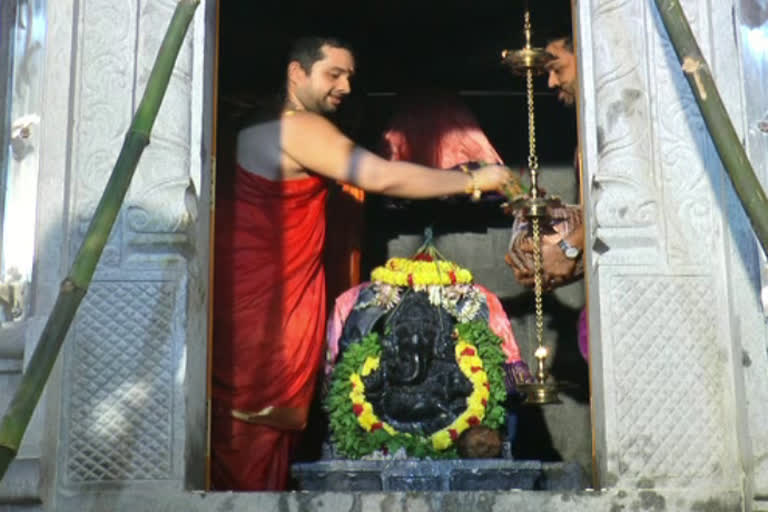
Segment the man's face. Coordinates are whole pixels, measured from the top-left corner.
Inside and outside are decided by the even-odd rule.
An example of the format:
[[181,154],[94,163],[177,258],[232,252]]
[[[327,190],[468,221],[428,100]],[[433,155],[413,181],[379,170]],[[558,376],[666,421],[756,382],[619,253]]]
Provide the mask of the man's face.
[[333,113],[337,110],[346,95],[351,92],[350,80],[355,71],[354,56],[346,49],[330,47],[326,45],[322,47],[324,58],[315,62],[308,74],[296,62],[291,64],[296,66],[290,73],[290,77],[293,87],[293,92],[296,98],[306,110],[321,114]]
[[557,40],[547,45],[545,50],[554,56],[555,60],[551,61],[546,67],[548,74],[548,85],[550,89],[558,89],[558,99],[566,105],[573,105],[575,101],[576,93],[577,68],[575,55],[565,45],[565,40]]

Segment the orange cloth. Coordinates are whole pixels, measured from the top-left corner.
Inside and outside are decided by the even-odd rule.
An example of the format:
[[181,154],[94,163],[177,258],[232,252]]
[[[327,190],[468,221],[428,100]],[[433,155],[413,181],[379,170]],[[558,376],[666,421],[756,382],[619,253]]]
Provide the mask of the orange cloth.
[[346,184],[339,183],[339,187],[332,187],[328,200],[326,211],[327,217],[327,229],[332,235],[327,238],[325,250],[326,294],[327,301],[331,302],[345,290],[360,283],[360,269],[364,223],[364,209],[365,193],[362,189]]
[[325,235],[325,207],[328,186],[323,179],[315,176],[299,180],[271,181],[237,167],[232,190],[219,193],[216,215],[213,374],[212,483],[214,489],[267,490],[285,489],[288,479],[290,452],[298,432],[247,423],[230,417],[231,409],[257,412],[269,407],[289,407],[307,411],[313,396],[316,377],[323,353],[326,307],[324,270],[322,264]]

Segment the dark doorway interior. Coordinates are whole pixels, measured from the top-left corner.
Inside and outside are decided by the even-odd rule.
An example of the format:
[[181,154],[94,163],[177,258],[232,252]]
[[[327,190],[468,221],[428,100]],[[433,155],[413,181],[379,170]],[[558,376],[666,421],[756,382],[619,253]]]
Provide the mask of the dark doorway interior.
[[[524,168],[528,149],[526,103],[523,80],[500,65],[502,49],[522,47],[523,2],[506,0],[421,2],[399,0],[325,3],[300,0],[291,2],[221,2],[220,36],[218,177],[224,181],[235,129],[276,97],[283,87],[286,53],[293,39],[307,35],[331,35],[349,41],[356,50],[357,69],[352,96],[340,118],[347,132],[360,144],[374,151],[399,99],[416,91],[433,90],[457,93],[474,114],[493,145],[510,168]],[[554,363],[560,367],[560,377],[578,384],[573,396],[574,409],[562,416],[552,410],[529,409],[519,415],[517,443],[513,453],[520,458],[546,460],[576,459],[586,467],[590,459],[590,432],[567,424],[573,410],[581,418],[588,417],[587,367],[576,349],[575,328],[579,307],[573,300],[550,296],[545,306],[552,312],[551,326],[559,347]],[[536,80],[536,112],[539,158],[543,167],[571,168],[577,141],[575,111],[559,104],[555,95],[547,90],[545,76]],[[380,200],[366,199],[366,236],[362,252],[361,277],[365,280],[371,268],[386,259],[388,242],[399,235],[402,228],[383,213]],[[552,0],[531,3],[535,45],[543,47],[547,38],[571,29],[570,1]],[[525,360],[531,360],[529,321],[533,304],[531,294],[519,289],[501,297],[512,318]],[[446,232],[483,231],[488,226],[505,228],[512,222],[494,213],[484,213],[456,225],[447,225]],[[321,421],[309,431],[305,459],[316,458],[324,432]],[[550,435],[550,429],[577,430],[578,440],[568,449],[560,450],[562,431]],[[337,228],[329,224],[329,234]]]
[[[300,0],[291,2],[222,2],[221,10],[219,91],[224,111],[231,104],[257,104],[282,88],[286,53],[291,42],[302,35],[332,35],[350,42],[356,50],[358,72],[353,87],[354,100],[346,103],[362,121],[355,133],[356,141],[373,149],[399,95],[424,89],[463,92],[462,98],[468,103],[496,148],[510,165],[522,165],[527,150],[524,83],[500,65],[501,50],[522,47],[523,2],[504,0],[429,2],[407,2],[403,0],[322,3]],[[537,79],[536,113],[540,134],[558,134],[554,136],[540,136],[538,143],[542,162],[571,164],[574,144],[564,144],[565,140],[576,141],[574,115],[566,115],[554,96],[546,90],[546,78]],[[547,36],[570,28],[570,1],[553,0],[545,2],[531,2],[535,44],[544,46]]]

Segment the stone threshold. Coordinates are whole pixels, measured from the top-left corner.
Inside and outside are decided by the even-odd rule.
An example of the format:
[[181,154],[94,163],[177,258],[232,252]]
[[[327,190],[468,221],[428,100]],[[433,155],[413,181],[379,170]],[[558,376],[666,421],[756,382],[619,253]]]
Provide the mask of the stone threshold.
[[742,511],[744,502],[740,491],[724,489],[714,485],[706,488],[625,489],[615,488],[598,491],[530,491],[520,490],[496,492],[488,491],[466,492],[380,492],[376,493],[306,492],[266,493],[176,491],[170,490],[141,491],[128,489],[59,495],[56,504],[44,508],[61,512],[241,512],[249,511],[270,512],[462,512],[466,511],[489,512],[513,511],[517,512],[604,511],[675,511],[719,512]]

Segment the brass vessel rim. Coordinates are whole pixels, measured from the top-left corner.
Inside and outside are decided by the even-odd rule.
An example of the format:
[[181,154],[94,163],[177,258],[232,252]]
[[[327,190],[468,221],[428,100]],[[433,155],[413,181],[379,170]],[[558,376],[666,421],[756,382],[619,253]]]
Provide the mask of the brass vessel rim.
[[523,74],[530,69],[536,74],[543,74],[546,70],[544,66],[556,58],[541,48],[533,48],[525,47],[517,50],[505,50],[502,54],[502,62],[511,68],[514,73],[519,74]]
[[559,389],[558,383],[548,382],[538,383],[524,384],[518,385],[518,389],[526,395],[525,401],[522,403],[530,405],[541,405],[561,403],[558,393]]

